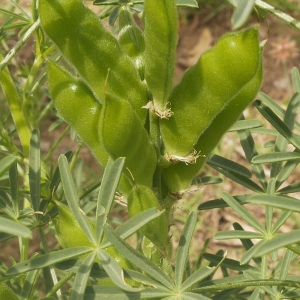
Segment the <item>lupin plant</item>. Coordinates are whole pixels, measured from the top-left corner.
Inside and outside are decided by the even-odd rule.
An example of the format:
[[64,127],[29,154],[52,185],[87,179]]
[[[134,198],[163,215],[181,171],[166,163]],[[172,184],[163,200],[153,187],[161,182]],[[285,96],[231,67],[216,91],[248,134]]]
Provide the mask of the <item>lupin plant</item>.
[[[96,0],[92,3],[103,7],[100,15],[96,15],[80,0],[39,0],[32,3],[32,21],[25,12],[18,17],[25,22],[25,33],[15,47],[0,62],[0,82],[11,112],[23,151],[12,143],[10,131],[1,128],[1,144],[5,156],[0,163],[0,175],[10,182],[9,188],[0,190],[0,207],[7,219],[0,216],[1,242],[18,235],[21,252],[21,260],[9,268],[1,267],[0,296],[21,299],[35,299],[37,294],[33,287],[38,281],[40,268],[45,284],[45,299],[103,299],[114,297],[119,299],[225,299],[232,296],[241,299],[263,299],[267,294],[273,299],[299,297],[299,283],[288,272],[291,263],[299,253],[298,246],[292,246],[300,241],[297,229],[285,236],[276,233],[293,211],[299,212],[296,200],[285,195],[299,189],[297,184],[278,190],[296,167],[299,159],[299,137],[291,130],[298,124],[295,120],[298,105],[299,75],[295,69],[293,78],[296,93],[291,100],[286,113],[264,94],[260,93],[261,102],[255,102],[257,108],[276,130],[275,154],[257,155],[251,133],[263,125],[259,121],[243,120],[242,113],[258,94],[263,76],[263,41],[259,41],[259,25],[226,34],[190,68],[185,73],[177,86],[173,86],[177,41],[178,19],[177,6],[197,7],[196,0]],[[189,261],[189,250],[197,221],[197,212],[192,211],[187,218],[176,251],[169,230],[173,220],[173,205],[187,192],[197,191],[201,184],[219,182],[205,176],[198,186],[195,178],[206,164],[253,191],[255,195],[233,196],[223,193],[221,199],[201,204],[199,210],[229,206],[255,228],[256,232],[244,231],[240,224],[234,224],[235,231],[217,233],[215,239],[240,238],[247,251],[240,262],[225,258],[225,253],[210,254],[202,252],[196,265]],[[72,171],[79,152],[60,155],[57,169],[49,171],[40,154],[40,135],[37,129],[31,130],[33,122],[27,116],[28,101],[44,78],[47,78],[48,89],[54,110],[60,122],[65,122],[89,148],[97,161],[105,170],[102,180],[79,195]],[[36,57],[22,91],[17,91],[7,64],[34,32],[36,32]],[[238,132],[247,159],[252,165],[252,171],[234,162],[211,153],[228,130]],[[270,12],[297,27],[299,23],[286,17],[262,1],[230,1],[237,7],[232,19],[232,27],[237,30],[245,23],[255,5]],[[111,221],[110,214],[117,197],[126,203],[129,219],[115,228]],[[241,205],[246,203],[253,203],[266,206],[266,229]],[[41,255],[35,255],[29,259],[28,240],[31,236],[30,229],[37,228],[42,242]],[[62,250],[52,251],[48,248],[44,230],[45,225],[53,228]],[[261,163],[272,163],[271,180],[266,180]],[[273,224],[273,207],[284,209],[284,214]],[[267,263],[269,252],[273,260],[278,262],[272,275]],[[139,239],[135,246],[124,241],[136,232]],[[225,278],[215,280],[213,275],[220,266]],[[278,259],[277,248],[288,248],[282,260]],[[115,35],[105,28],[103,21],[107,17]],[[18,15],[12,11],[1,9],[6,15],[17,19]],[[288,142],[297,148],[293,153],[286,152]],[[253,172],[261,185],[249,179]],[[64,285],[72,286],[70,292],[62,292]],[[239,275],[229,276],[229,270],[237,270]],[[24,188],[20,189],[18,177],[22,177]],[[255,245],[251,242],[254,238],[262,240]],[[96,197],[91,205],[87,196]],[[82,199],[87,207],[78,207]],[[202,263],[205,258],[210,264]],[[275,113],[284,118],[283,122]],[[91,217],[86,214],[94,211]]]

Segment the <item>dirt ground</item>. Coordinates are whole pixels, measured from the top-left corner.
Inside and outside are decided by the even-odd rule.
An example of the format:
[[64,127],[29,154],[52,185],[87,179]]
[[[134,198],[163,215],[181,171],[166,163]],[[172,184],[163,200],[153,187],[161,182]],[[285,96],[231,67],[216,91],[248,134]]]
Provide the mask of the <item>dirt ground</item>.
[[[299,52],[300,32],[269,15],[263,21],[254,15],[249,23],[261,23],[259,31],[261,40],[267,40],[264,51],[264,79],[261,90],[280,103],[284,103],[293,93],[291,82],[290,71],[293,66],[300,67]],[[178,31],[179,36],[174,84],[178,83],[185,70],[196,63],[199,57],[207,50],[225,33],[231,31],[230,20],[233,10],[225,5],[222,10],[218,12],[205,9],[189,10],[181,13],[181,19]],[[236,241],[224,242],[213,241],[213,234],[220,230],[229,229],[233,222],[239,222],[247,230],[247,225],[240,221],[233,212],[228,209],[215,209],[210,211],[199,213],[199,223],[196,235],[197,245],[192,254],[196,256],[203,247],[204,241],[208,238],[212,239],[208,251],[215,252],[219,249],[230,249],[229,257],[238,258],[240,243]],[[172,229],[175,242],[178,234],[178,228],[182,228],[183,224],[180,220],[187,215],[190,209],[196,209],[201,202],[218,197],[221,191],[226,191],[234,195],[242,194],[246,192],[237,185],[225,180],[222,185],[215,187],[207,186],[202,188],[195,199],[189,196],[176,205],[174,225]],[[236,144],[236,136],[226,134],[220,146],[220,154],[243,164],[245,163],[240,146]],[[42,153],[47,153],[48,149],[59,136],[59,131],[48,133],[48,126],[53,121],[49,120],[44,123],[44,128],[41,135],[42,139]],[[75,150],[78,144],[66,138],[59,146],[54,154],[56,156],[69,150]],[[15,243],[9,243],[5,246],[0,244],[0,256],[6,263],[10,264],[7,260],[7,254],[11,255],[17,247]],[[95,172],[100,172],[98,167],[88,149],[83,147],[81,155],[87,165],[95,167]],[[23,60],[32,59],[32,49],[29,43],[20,53],[18,59]],[[263,217],[263,212],[249,206],[250,210],[256,215],[258,219]],[[33,241],[32,252],[38,250],[38,244]],[[203,174],[217,174],[208,169],[203,170]],[[289,231],[294,224],[288,224],[283,230]],[[48,241],[52,244],[52,238]],[[17,254],[13,258],[18,259]]]

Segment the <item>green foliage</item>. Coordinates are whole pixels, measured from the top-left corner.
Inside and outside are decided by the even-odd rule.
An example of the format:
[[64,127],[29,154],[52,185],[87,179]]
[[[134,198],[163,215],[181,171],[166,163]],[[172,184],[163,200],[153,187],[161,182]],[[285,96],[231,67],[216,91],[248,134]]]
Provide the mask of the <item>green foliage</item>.
[[[300,191],[300,183],[288,181],[300,162],[300,139],[297,132],[300,128],[297,118],[300,101],[300,77],[297,69],[293,69],[293,82],[295,93],[285,110],[259,90],[262,79],[262,47],[258,38],[258,25],[225,35],[186,72],[178,86],[172,87],[177,41],[177,6],[198,7],[195,0],[162,0],[156,1],[96,0],[93,4],[103,6],[98,16],[78,0],[41,0],[33,1],[30,16],[15,2],[0,10],[4,17],[0,34],[2,44],[7,50],[6,35],[13,34],[15,28],[20,28],[19,41],[4,57],[0,54],[0,82],[12,119],[12,125],[4,119],[0,125],[0,243],[18,237],[20,258],[9,267],[0,264],[0,297],[14,299],[38,299],[42,281],[45,299],[226,299],[230,298],[243,299],[296,299],[300,297],[299,283],[292,268],[300,254],[299,228],[283,234],[280,230],[299,211],[297,196],[290,195]],[[205,164],[250,191],[244,195],[232,195],[222,192],[220,198],[200,204],[198,210],[230,207],[251,229],[244,229],[240,223],[233,223],[234,230],[218,232],[214,238],[218,240],[240,239],[245,251],[239,261],[227,258],[224,252],[206,253],[207,241],[196,263],[190,258],[199,213],[190,209],[176,246],[169,230],[173,222],[173,208],[185,192],[197,191],[203,185],[221,183],[221,177],[207,176],[195,178]],[[300,24],[263,1],[232,1],[236,8],[232,18],[232,29],[243,27],[255,7],[267,11],[298,28]],[[248,165],[242,165],[212,152],[227,131],[237,132]],[[23,81],[17,84],[9,64],[32,35],[35,35],[35,57]],[[50,128],[55,129],[66,121],[68,125],[46,156],[41,151],[41,119],[49,114],[51,107],[57,118]],[[100,181],[82,171],[79,155],[83,143],[87,145],[104,171]],[[71,136],[78,135],[78,150],[59,155],[57,167],[49,159],[71,127]],[[255,101],[255,107],[274,129],[264,129],[260,120],[244,120],[242,113],[258,93],[260,100]],[[253,138],[254,133],[267,134],[277,139],[268,144],[268,153],[260,153],[262,148]],[[32,229],[37,231],[42,245],[37,254],[29,255],[29,241],[32,237]],[[33,112],[38,95],[48,88],[52,102]],[[265,208],[264,223],[246,208],[245,203]],[[60,244],[50,250],[46,236],[49,231],[54,232]],[[126,205],[126,217],[120,218],[115,205],[115,199]],[[102,23],[106,17],[112,28],[113,35]],[[215,279],[218,268],[224,277]],[[270,166],[270,175],[266,176],[265,165]],[[88,184],[83,185],[84,175],[88,177]]]

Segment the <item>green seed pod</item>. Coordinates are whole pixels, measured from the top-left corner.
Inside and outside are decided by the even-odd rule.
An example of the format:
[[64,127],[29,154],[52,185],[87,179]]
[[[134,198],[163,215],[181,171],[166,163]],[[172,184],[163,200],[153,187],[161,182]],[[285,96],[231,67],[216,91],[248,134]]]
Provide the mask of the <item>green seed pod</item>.
[[177,39],[177,30],[178,22],[177,9],[174,0],[144,0],[144,27],[145,43],[146,47],[145,52],[145,73],[146,81],[150,90],[153,95],[155,109],[161,111],[165,111],[169,95],[172,89],[175,62]]
[[83,81],[76,78],[54,62],[48,61],[47,65],[48,69],[48,82],[50,94],[56,108],[65,121],[73,127],[77,133],[90,149],[101,164],[105,166],[108,160],[108,155],[100,142],[98,135],[98,124],[100,116],[101,106],[91,91]]
[[18,297],[5,282],[1,282],[3,283],[0,283],[0,299],[7,300],[16,300],[20,299]]
[[[160,123],[161,127],[161,132],[165,146],[165,152],[169,157],[176,156],[184,157],[192,154],[200,136],[204,133],[214,120],[243,90],[247,85],[256,76],[261,63],[261,57],[258,36],[258,27],[253,27],[241,32],[228,34],[221,38],[214,48],[205,53],[199,60],[197,64],[188,70],[184,75],[179,85],[173,90],[169,100],[174,115],[168,120],[162,119]],[[253,99],[253,94],[252,92],[243,99],[240,100],[244,109]],[[237,116],[242,112],[239,106],[236,110],[232,105],[234,111],[238,110]],[[231,118],[233,124],[237,117]],[[215,133],[210,137],[215,140]],[[217,126],[223,127],[223,123]]]
[[57,201],[58,212],[59,210],[59,215],[51,220],[54,224],[58,240],[60,244],[63,248],[78,247],[80,246],[93,247],[93,246],[84,232],[77,222],[74,216],[69,207]]
[[124,173],[127,175],[128,180],[132,183],[132,178],[136,183],[152,187],[152,179],[156,166],[157,159],[155,150],[149,139],[147,132],[134,111],[127,101],[107,94],[101,113],[99,125],[99,131],[100,139],[106,150],[113,159],[117,159],[119,157],[126,157]]
[[127,6],[121,6],[119,12],[119,36],[118,34],[119,43],[124,51],[132,60],[135,66],[139,73],[141,80],[144,80],[144,55],[145,45],[143,33],[137,25],[132,16]]
[[[39,0],[39,6],[40,18],[43,29],[58,47],[62,53],[73,65],[99,98],[104,99],[105,90],[118,96],[121,96],[128,100],[144,124],[147,111],[141,108],[147,103],[147,93],[145,85],[141,82],[138,73],[131,60],[122,50],[117,40],[109,32],[105,30],[99,18],[90,10],[84,5],[82,0]],[[109,75],[107,80],[108,71]]]
[[[140,185],[133,188],[129,195],[127,204],[130,217],[133,217],[138,214],[146,210],[154,207],[159,210],[163,210],[163,208],[156,196],[151,189],[145,186]],[[166,249],[168,241],[168,218],[166,212],[155,219],[146,224],[140,230],[155,246],[162,250]]]
[[262,50],[260,53],[259,66],[255,75],[228,104],[215,118],[212,123],[208,126],[200,136],[197,143],[194,147],[197,152],[201,152],[201,156],[198,157],[195,164],[186,164],[182,162],[172,165],[164,170],[164,177],[169,189],[173,192],[177,192],[181,190],[185,190],[190,184],[193,179],[205,164],[206,158],[217,145],[220,139],[235,122],[246,107],[255,97],[261,85],[262,79]]

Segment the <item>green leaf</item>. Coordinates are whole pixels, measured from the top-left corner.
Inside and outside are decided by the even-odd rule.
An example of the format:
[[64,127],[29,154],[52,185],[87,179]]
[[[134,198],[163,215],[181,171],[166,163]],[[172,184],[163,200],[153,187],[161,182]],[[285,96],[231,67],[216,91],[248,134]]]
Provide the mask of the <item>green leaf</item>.
[[95,259],[96,253],[92,252],[83,260],[76,274],[76,276],[71,290],[72,290],[70,299],[82,300],[85,299],[84,296],[85,291],[89,278],[91,269],[93,265],[93,263]]
[[295,67],[293,67],[292,70],[292,79],[293,85],[295,92],[300,93],[300,79],[299,70]]
[[[10,189],[11,199],[13,208],[16,215],[19,215],[19,208],[20,210],[19,203],[19,188],[18,175],[17,162],[16,162],[12,164],[9,170]],[[1,199],[1,195],[0,197]]]
[[[188,289],[195,284],[198,283],[198,284],[204,279],[211,275],[216,271],[217,267],[206,267],[201,269],[200,269],[195,272],[185,280],[181,286],[181,290],[184,291]],[[219,261],[222,262],[222,260]]]
[[1,176],[10,169],[11,166],[17,161],[17,157],[16,157],[9,155],[9,156],[2,158],[0,162],[0,176]]
[[24,283],[23,286],[20,298],[20,300],[26,300],[32,298],[32,294],[34,290],[34,286],[37,279],[38,271],[39,270],[32,270],[26,274],[26,278]]
[[257,248],[255,253],[255,257],[257,257],[265,255],[273,251],[295,243],[299,243],[300,239],[300,229],[291,232],[285,233],[281,233],[277,234],[274,236],[269,240],[267,240]]
[[91,243],[95,244],[96,242],[94,234],[89,222],[87,218],[84,214],[79,208],[79,199],[77,193],[76,187],[72,178],[72,175],[69,167],[67,158],[63,155],[61,155],[58,160],[59,164],[59,168],[61,176],[61,179],[66,199],[73,214],[79,225],[82,229],[88,238]]
[[248,178],[250,178],[252,175],[250,171],[245,167],[235,162],[215,154],[210,154],[207,160],[207,164],[211,166],[216,166],[218,167],[237,174],[238,175]]
[[256,100],[255,105],[260,112],[275,128],[278,132],[282,135],[294,146],[298,149],[300,149],[300,139],[299,135],[294,134],[282,120],[267,106],[265,105],[260,101]]
[[[146,224],[150,221],[156,218],[165,212],[161,211],[160,211],[153,207],[153,208],[148,209],[133,217],[132,217],[127,221],[123,223],[115,229],[115,231],[123,240],[127,238],[137,231]],[[110,242],[106,240],[101,243],[101,248],[105,248],[109,246]]]
[[[258,154],[257,149],[256,151],[255,143],[250,131],[246,130],[244,131],[239,131],[238,133],[241,143],[243,150],[248,161],[249,162],[251,163],[252,158]],[[253,164],[252,169],[255,175],[258,179],[262,187],[265,189],[267,188],[266,176],[265,175],[263,167],[260,165],[254,165]]]
[[[105,169],[103,176],[102,182],[99,190],[97,207],[96,216],[96,241],[98,245],[102,238],[103,227],[103,222],[105,222],[111,209],[114,200],[117,187],[120,179],[124,164],[125,160],[124,158],[119,158],[114,162],[110,159]],[[104,207],[104,213],[102,210]]]
[[279,208],[290,211],[300,212],[299,200],[294,198],[286,197],[288,196],[270,195],[254,195],[248,198],[248,203],[259,204],[259,205],[270,206]]
[[193,180],[193,184],[200,185],[206,185],[222,183],[223,181],[220,177],[214,176],[201,176],[203,177],[198,177]]
[[139,292],[143,290],[143,288],[134,288],[128,285],[124,280],[124,276],[122,268],[117,263],[114,258],[112,258],[109,254],[104,251],[100,250],[98,250],[97,254],[102,266],[113,282],[124,291],[133,292]]
[[9,268],[7,272],[7,275],[14,275],[19,274],[33,270],[53,265],[53,264],[79,256],[93,251],[93,248],[87,247],[75,247],[77,248],[62,249],[64,250],[55,251],[43,255],[24,262],[19,263]]
[[262,122],[258,120],[240,120],[238,121],[228,129],[228,132],[238,131],[242,130],[251,129],[264,126],[263,125]]
[[263,164],[280,162],[287,161],[300,160],[300,153],[294,152],[275,152],[277,153],[272,153],[262,154],[257,156],[252,159],[251,163],[256,164]]
[[191,212],[187,218],[183,232],[180,238],[175,261],[175,285],[179,288],[180,288],[184,277],[184,273],[186,269],[187,258],[188,256],[191,241],[195,228],[197,220],[197,213],[195,212]]
[[85,294],[85,300],[106,299],[130,300],[139,299],[148,299],[150,298],[163,299],[173,293],[171,291],[167,291],[163,289],[157,288],[146,288],[140,292],[135,293],[129,292],[123,290],[118,287],[106,286],[99,286],[95,285],[93,286],[87,287]]
[[185,6],[189,7],[198,8],[198,2],[195,0],[175,0],[175,4],[178,6]]
[[241,217],[252,226],[262,233],[266,234],[266,229],[259,223],[257,219],[250,214],[248,210],[241,206],[233,197],[226,193],[222,192],[221,195],[221,196],[226,203]]
[[276,192],[279,194],[285,194],[294,193],[300,191],[300,182],[296,182],[296,183],[289,185],[283,188]]
[[[222,199],[214,199],[216,200],[212,200],[202,203],[198,206],[198,210],[207,210],[217,208],[222,208],[229,207],[229,205]],[[242,205],[246,203],[249,196],[251,196],[251,194],[247,195],[237,196],[233,196],[233,197],[236,201]]]
[[250,15],[253,9],[255,2],[255,0],[240,0],[235,10],[231,20],[232,25],[232,29],[235,30],[239,28],[246,22]]
[[41,171],[40,160],[40,135],[39,131],[37,129],[33,130],[32,135],[30,141],[30,148],[29,169],[29,177],[30,191],[31,201],[33,208],[36,212],[39,211],[40,205],[40,175]]
[[244,177],[242,177],[239,175],[230,171],[220,168],[216,166],[211,165],[214,169],[226,176],[228,178],[251,190],[257,193],[261,193],[265,191],[258,185],[253,181],[248,178]]
[[[55,192],[59,185],[61,180],[60,178],[59,167],[57,166],[55,170],[49,186],[49,188],[53,194]],[[67,157],[68,162],[70,162],[73,156],[73,152],[69,151],[70,152],[65,153],[66,159]]]
[[142,255],[127,244],[121,239],[117,235],[107,224],[104,227],[104,231],[107,238],[111,243],[123,256],[134,264],[140,269],[147,273],[153,278],[173,291],[174,283],[170,279],[161,269],[156,266]]
[[9,219],[2,217],[0,217],[0,232],[2,232],[15,236],[17,236],[25,238],[32,238],[32,233],[30,229],[23,225],[19,223],[13,221]]
[[[228,268],[234,270],[241,272],[242,272],[246,270],[255,270],[257,269],[249,265],[242,265],[236,260],[225,258],[223,262],[222,263],[222,267]],[[225,257],[221,256],[207,253],[203,253],[203,258],[216,265]]]
[[145,78],[148,86],[153,96],[153,101],[156,109],[162,112],[165,108],[173,85],[173,76],[174,72],[176,51],[178,19],[177,10],[174,0],[144,0],[144,23],[145,51]]
[[241,230],[236,230],[234,231],[227,231],[217,232],[219,233],[215,234],[214,239],[218,240],[237,239],[260,239],[264,238],[264,234],[263,236],[261,233],[245,231]]

